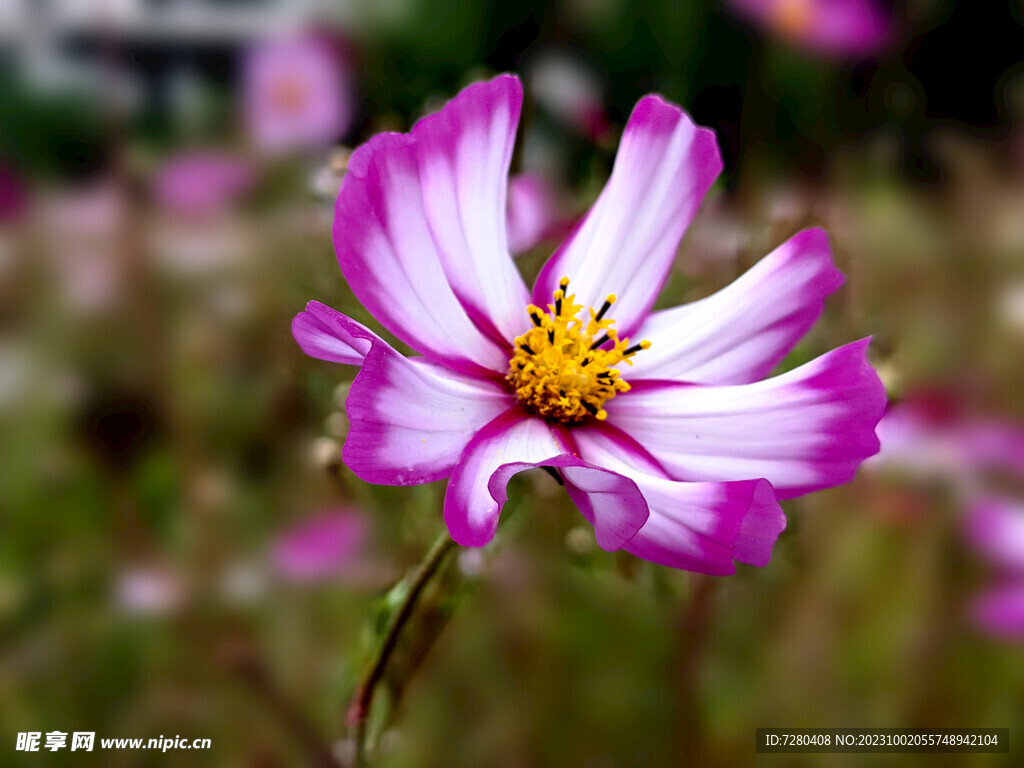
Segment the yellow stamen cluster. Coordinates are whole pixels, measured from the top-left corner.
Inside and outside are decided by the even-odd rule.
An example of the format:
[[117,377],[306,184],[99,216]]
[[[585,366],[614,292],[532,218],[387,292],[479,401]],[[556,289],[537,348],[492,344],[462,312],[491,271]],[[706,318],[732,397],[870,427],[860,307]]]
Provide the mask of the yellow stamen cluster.
[[624,361],[632,366],[631,358],[639,351],[650,347],[648,340],[630,347],[628,339],[619,339],[612,320],[604,316],[616,299],[610,294],[599,311],[589,308],[589,322],[577,317],[583,306],[575,303],[575,295],[567,295],[569,279],[563,277],[546,312],[532,304],[527,308],[534,327],[515,340],[515,350],[506,379],[511,384],[524,407],[538,416],[571,424],[583,423],[590,416],[602,421],[608,415],[602,406],[609,399],[631,388],[615,366]]

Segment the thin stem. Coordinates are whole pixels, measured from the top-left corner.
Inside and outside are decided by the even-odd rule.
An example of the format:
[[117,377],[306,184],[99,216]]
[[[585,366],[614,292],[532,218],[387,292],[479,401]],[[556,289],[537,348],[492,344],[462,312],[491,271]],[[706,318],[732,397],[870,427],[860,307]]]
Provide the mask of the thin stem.
[[710,757],[707,753],[707,746],[702,736],[701,718],[698,691],[700,666],[712,616],[714,593],[718,583],[715,577],[698,574],[692,574],[692,590],[686,607],[681,611],[677,625],[680,641],[676,662],[678,684],[680,693],[680,726],[677,732],[681,746],[685,745],[691,764],[698,766],[707,765]]
[[362,768],[366,765],[366,740],[369,717],[375,691],[383,677],[402,630],[412,615],[417,602],[425,587],[438,570],[446,555],[456,545],[447,532],[442,532],[423,559],[415,573],[403,602],[392,617],[374,663],[356,690],[347,713],[348,725],[352,728],[355,748],[355,767]]

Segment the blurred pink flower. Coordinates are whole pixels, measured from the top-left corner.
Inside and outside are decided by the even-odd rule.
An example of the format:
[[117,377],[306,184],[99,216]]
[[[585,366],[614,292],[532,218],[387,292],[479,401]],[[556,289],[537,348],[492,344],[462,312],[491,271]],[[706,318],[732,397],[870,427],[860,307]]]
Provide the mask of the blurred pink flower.
[[967,519],[967,530],[968,538],[976,549],[987,557],[993,565],[1004,571],[1016,573],[1024,577],[1024,504],[1016,503],[1008,499],[992,496],[986,496],[975,500],[970,506]]
[[994,588],[977,598],[972,604],[971,615],[976,625],[994,635],[1024,640],[1024,579],[1019,582]]
[[28,206],[28,192],[20,177],[11,169],[0,163],[0,225],[19,220],[25,212]]
[[966,526],[968,538],[979,553],[986,557],[1000,575],[1000,583],[975,599],[971,607],[971,617],[980,628],[993,634],[1024,639],[1024,504],[1003,498],[988,496],[976,500],[969,509]]
[[974,485],[984,471],[996,469],[1006,470],[1024,478],[1024,428],[1007,420],[968,414],[954,401],[943,396],[922,392],[908,397],[901,403],[889,409],[880,422],[877,431],[881,446],[880,452],[865,464],[876,469],[890,467],[921,477],[934,477],[968,485]]
[[169,212],[177,215],[193,217],[214,215],[221,212],[240,196],[251,188],[256,179],[256,168],[240,156],[212,151],[190,151],[172,157],[155,172],[152,181],[152,190],[155,201]]
[[111,309],[122,297],[125,279],[122,261],[125,248],[125,229],[128,219],[127,197],[123,186],[113,179],[105,179],[85,186],[59,191],[40,201],[39,224],[54,282],[62,292],[61,298],[70,309],[86,314]]
[[728,0],[729,5],[742,17],[764,28],[771,34],[786,42],[815,54],[835,57],[864,56],[880,50],[889,41],[890,18],[876,0]]
[[[360,478],[379,484],[411,485],[449,478],[443,512],[450,534],[460,545],[482,546],[493,538],[511,475],[535,467],[554,467],[604,550],[623,549],[660,564],[714,574],[734,573],[734,560],[764,566],[786,521],[777,501],[846,482],[879,446],[873,430],[886,404],[883,386],[866,359],[867,339],[847,345],[786,373],[764,380],[820,316],[824,301],[844,280],[832,262],[827,237],[819,228],[799,232],[722,292],[690,305],[651,312],[683,234],[722,166],[713,131],[696,126],[680,108],[653,94],[638,102],[625,129],[612,174],[595,205],[542,268],[531,296],[508,253],[506,218],[508,173],[522,100],[520,81],[507,75],[469,86],[439,112],[419,120],[409,134],[380,134],[354,152],[338,197],[333,237],[343,275],[359,300],[391,333],[424,355],[407,359],[363,325],[315,301],[292,322],[295,339],[310,356],[360,367],[345,404],[350,423],[342,458]],[[651,340],[632,345],[626,336]]]
[[182,226],[180,221],[170,217],[157,220],[148,232],[149,244],[155,263],[169,273],[180,276],[208,278],[212,275],[226,270],[237,269],[252,262],[254,254],[258,253],[260,244],[251,224],[237,216],[211,216],[190,220],[187,226]]
[[274,154],[306,149],[320,149],[338,140],[351,121],[351,85],[341,57],[327,40],[312,33],[264,40],[250,50],[244,64],[244,110],[249,131],[256,145],[263,151]]
[[175,611],[183,605],[186,597],[185,585],[180,575],[174,570],[164,565],[156,563],[140,563],[127,568],[118,575],[115,587],[115,596],[116,604],[124,613],[149,616],[167,615]]
[[519,255],[537,246],[547,237],[551,236],[558,227],[566,223],[566,219],[562,216],[556,194],[549,181],[543,175],[535,173],[524,173],[513,177],[509,181],[506,225],[509,250],[512,255]]
[[366,542],[368,531],[367,521],[361,513],[351,509],[339,509],[305,520],[281,533],[272,546],[271,557],[272,564],[280,574],[295,581],[310,582],[327,579],[346,570],[361,553]]

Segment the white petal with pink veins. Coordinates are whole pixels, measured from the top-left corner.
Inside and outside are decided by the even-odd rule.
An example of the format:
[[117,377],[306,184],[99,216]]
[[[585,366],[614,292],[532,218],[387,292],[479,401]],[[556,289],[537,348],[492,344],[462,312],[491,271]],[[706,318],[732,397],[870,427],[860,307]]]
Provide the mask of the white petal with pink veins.
[[610,179],[588,215],[542,269],[534,289],[534,302],[540,306],[548,304],[561,276],[570,277],[570,290],[584,306],[600,307],[606,295],[613,293],[619,298],[613,310],[620,336],[630,335],[646,317],[667,276],[681,238],[703,198],[723,166],[712,130],[696,126],[685,112],[656,95],[648,95],[637,104],[626,126]]
[[636,333],[636,338],[651,340],[651,348],[633,359],[634,365],[625,371],[630,378],[663,379],[714,384],[736,384],[757,381],[768,375],[820,317],[825,298],[842,284],[844,278],[832,263],[827,235],[822,229],[810,229],[793,236],[729,286],[700,301],[652,313]]

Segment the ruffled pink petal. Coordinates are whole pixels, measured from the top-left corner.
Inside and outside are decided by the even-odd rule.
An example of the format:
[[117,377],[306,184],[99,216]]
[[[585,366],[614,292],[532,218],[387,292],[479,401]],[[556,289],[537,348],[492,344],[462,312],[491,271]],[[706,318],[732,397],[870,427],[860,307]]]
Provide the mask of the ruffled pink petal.
[[552,228],[556,220],[556,205],[546,180],[539,174],[525,173],[513,177],[509,180],[506,225],[509,251],[514,255],[522,254],[538,245]]
[[966,523],[967,534],[974,546],[1000,568],[1024,573],[1024,505],[1007,499],[988,496],[974,501],[971,505]]
[[319,302],[313,301],[308,303],[306,309],[294,318],[292,324],[293,337],[306,354],[315,358],[338,363],[360,366],[375,341],[384,343],[377,335],[354,320]]
[[596,543],[605,551],[614,551],[628,545],[647,522],[649,515],[648,503],[637,484],[628,476],[586,463],[569,454],[551,461],[548,465],[559,468],[568,494],[581,513],[594,527]]
[[824,299],[843,283],[844,278],[832,263],[827,234],[821,229],[809,229],[796,234],[725,289],[694,303],[652,313],[636,333],[636,338],[651,340],[651,348],[633,358],[634,366],[627,371],[630,378],[665,379],[712,384],[738,384],[759,381],[769,374],[818,319],[823,309]]
[[357,298],[392,334],[433,360],[467,372],[482,366],[501,372],[508,368],[508,352],[484,334],[470,318],[449,283],[427,219],[416,142],[410,135],[380,133],[353,153],[337,199],[334,227],[334,242],[341,270]]
[[369,482],[388,485],[411,485],[434,481],[448,475],[465,447],[479,429],[514,404],[514,398],[498,380],[468,376],[419,358],[406,359],[381,340],[374,340],[352,385],[346,403],[346,411],[350,425],[343,451],[343,459],[356,475]]
[[971,615],[975,623],[984,630],[993,634],[1014,639],[1024,639],[1024,583],[1018,583],[996,588],[976,599],[971,606]]
[[625,545],[626,551],[657,564],[715,575],[735,573],[734,561],[763,566],[768,563],[774,543],[787,523],[769,482],[761,479],[719,483],[675,481],[668,477],[645,452],[619,433],[602,426],[574,431],[574,437],[582,458],[613,471],[624,473],[636,483],[648,504],[650,515],[643,527]]
[[594,526],[598,544],[608,551],[620,548],[637,532],[647,519],[647,506],[635,483],[621,475],[587,463],[568,452],[564,431],[514,408],[500,416],[481,430],[466,448],[450,480],[445,501],[445,519],[453,539],[464,546],[482,546],[492,539],[497,526],[500,511],[507,499],[507,483],[513,475],[525,470],[542,466],[559,468],[571,497],[582,513]]
[[676,382],[632,382],[633,390],[606,403],[609,423],[625,432],[647,450],[675,480],[720,481],[766,478],[781,499],[848,482],[862,461],[878,451],[879,444],[874,429],[886,406],[885,389],[865,357],[868,339],[846,345],[783,375],[753,384],[725,386],[690,385]]
[[723,166],[712,130],[697,127],[685,112],[656,95],[648,95],[638,102],[625,129],[611,177],[591,210],[577,229],[543,267],[534,289],[534,302],[540,306],[548,305],[562,275],[570,277],[570,290],[584,306],[600,307],[607,294],[614,293],[618,298],[612,314],[623,337],[640,327],[666,278],[680,240],[701,201]]
[[492,539],[497,526],[499,513],[505,499],[498,500],[489,492],[490,479],[502,465],[513,464],[538,465],[566,452],[564,447],[546,422],[529,416],[517,408],[509,410],[478,431],[466,446],[453,471],[447,488],[444,506],[445,521],[453,539],[462,546],[482,546]]
[[426,216],[441,263],[454,291],[472,318],[492,323],[502,338],[510,341],[530,326],[526,311],[530,295],[509,253],[506,230],[506,202],[508,175],[522,100],[522,85],[516,76],[506,75],[468,86],[439,112],[422,118],[411,131],[418,148],[419,170]]

